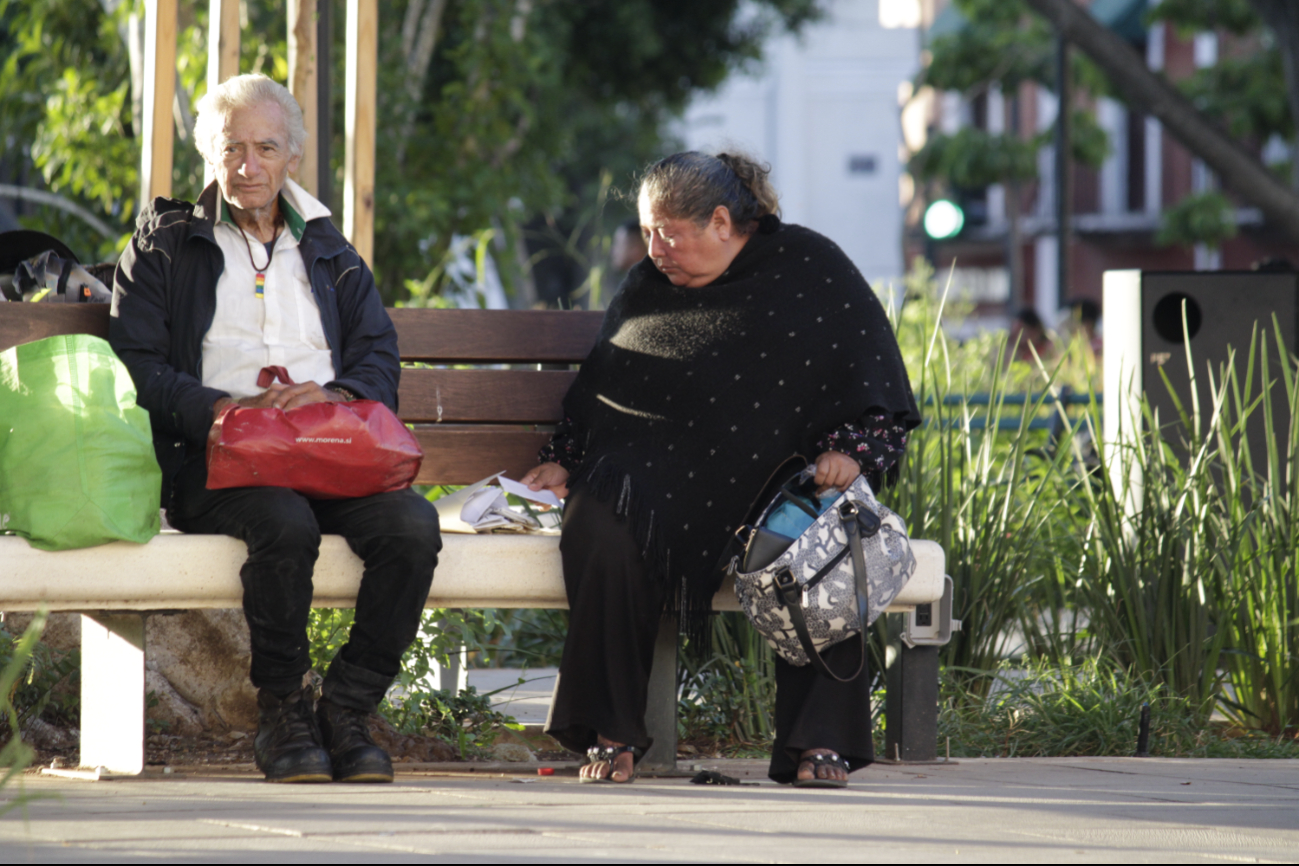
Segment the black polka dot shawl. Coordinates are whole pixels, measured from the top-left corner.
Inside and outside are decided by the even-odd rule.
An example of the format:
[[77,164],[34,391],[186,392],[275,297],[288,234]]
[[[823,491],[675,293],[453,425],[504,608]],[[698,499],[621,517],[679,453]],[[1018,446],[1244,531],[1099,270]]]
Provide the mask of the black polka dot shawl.
[[617,513],[626,516],[655,577],[669,584],[670,605],[682,614],[686,632],[698,632],[722,579],[717,560],[748,508],[774,470],[793,454],[815,460],[818,440],[827,431],[873,411],[911,430],[921,420],[894,336],[882,306],[858,271],[834,242],[804,227],[787,224],[753,235],[722,277],[705,288],[676,288],[646,258],[632,270],[607,314],[598,340],[565,399],[564,407],[583,455],[570,480],[571,489],[586,489],[604,500],[615,496]]

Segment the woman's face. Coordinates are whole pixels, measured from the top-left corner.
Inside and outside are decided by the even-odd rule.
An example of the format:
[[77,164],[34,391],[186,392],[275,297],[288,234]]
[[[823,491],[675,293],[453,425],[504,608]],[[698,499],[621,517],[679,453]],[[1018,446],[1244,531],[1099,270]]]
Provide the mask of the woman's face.
[[638,203],[639,217],[649,256],[657,268],[676,286],[695,288],[709,285],[726,271],[748,238],[735,232],[728,209],[718,206],[708,222],[701,226],[689,219],[668,217],[642,193]]

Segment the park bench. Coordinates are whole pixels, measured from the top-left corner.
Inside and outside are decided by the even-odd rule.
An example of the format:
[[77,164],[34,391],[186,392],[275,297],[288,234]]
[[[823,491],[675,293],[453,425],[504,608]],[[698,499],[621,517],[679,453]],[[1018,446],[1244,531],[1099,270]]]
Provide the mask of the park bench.
[[[426,453],[417,484],[467,484],[503,470],[516,480],[535,464],[537,452],[561,417],[561,399],[599,332],[601,312],[392,309],[403,362],[422,365],[403,370],[399,394],[401,416],[414,430]],[[17,536],[0,536],[0,611],[72,611],[82,613],[81,764],[117,774],[138,774],[145,762],[144,615],[200,608],[241,608],[242,593],[238,572],[246,554],[243,543],[232,538],[164,532],[144,545],[119,542],[87,549],[59,552],[39,551]],[[922,761],[936,759],[938,647],[951,637],[951,589],[940,545],[916,540],[917,572],[889,609],[892,613],[887,696],[887,759]],[[556,536],[447,534],[427,606],[438,608],[566,608],[566,601]],[[107,305],[0,303],[0,349],[53,335],[73,333],[108,335]],[[676,768],[676,625],[665,620],[656,648],[647,722],[655,744],[640,766],[647,772],[670,772]],[[314,574],[314,606],[354,607],[363,566],[340,536],[325,536]],[[724,587],[713,603],[718,610],[739,609],[732,588]]]

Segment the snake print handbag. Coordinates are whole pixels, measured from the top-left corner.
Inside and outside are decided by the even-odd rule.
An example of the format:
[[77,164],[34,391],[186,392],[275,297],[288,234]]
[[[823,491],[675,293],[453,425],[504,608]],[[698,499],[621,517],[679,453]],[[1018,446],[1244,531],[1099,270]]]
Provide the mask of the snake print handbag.
[[[810,468],[796,479],[782,486],[757,519],[736,532],[744,553],[729,562],[737,596],[744,612],[782,658],[798,667],[812,663],[818,671],[843,683],[854,679],[864,667],[867,641],[866,629],[893,600],[917,568],[902,518],[879,503],[864,476],[860,476],[794,540],[765,530],[764,523],[779,503],[792,502],[810,515],[818,514],[809,504]],[[820,651],[857,635],[862,643],[862,663],[851,677],[839,677],[820,658]]]

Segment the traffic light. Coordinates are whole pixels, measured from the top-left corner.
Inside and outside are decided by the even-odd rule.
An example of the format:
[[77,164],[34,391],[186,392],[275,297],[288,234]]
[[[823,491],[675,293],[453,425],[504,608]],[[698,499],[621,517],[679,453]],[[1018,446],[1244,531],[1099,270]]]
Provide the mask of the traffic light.
[[926,234],[933,240],[945,240],[953,237],[960,233],[965,223],[965,214],[961,207],[952,201],[944,199],[940,199],[931,203],[926,209],[923,220],[923,226]]

